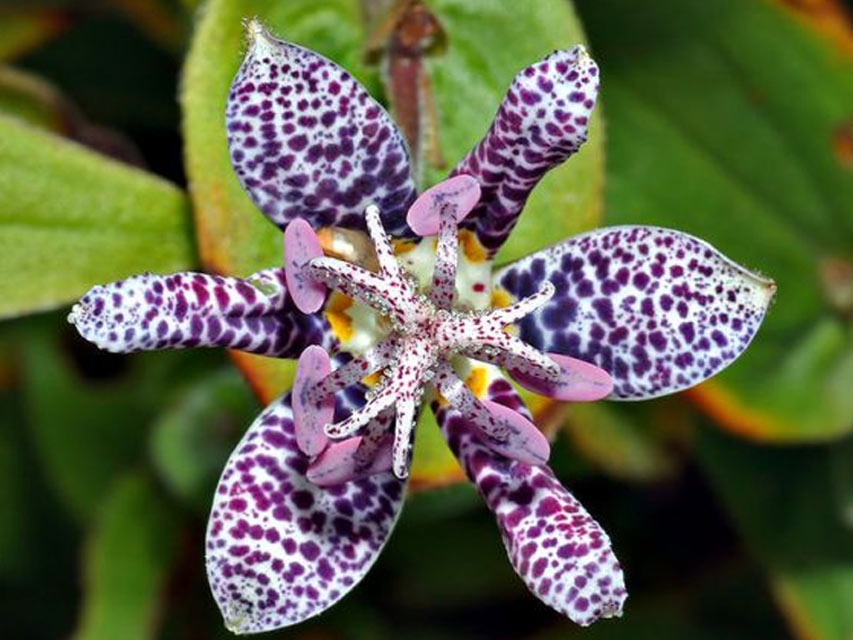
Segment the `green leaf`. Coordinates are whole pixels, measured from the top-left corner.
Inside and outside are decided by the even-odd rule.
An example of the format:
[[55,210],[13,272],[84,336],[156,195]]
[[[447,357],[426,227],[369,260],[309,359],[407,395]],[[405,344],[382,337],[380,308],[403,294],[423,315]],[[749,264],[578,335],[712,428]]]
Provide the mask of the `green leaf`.
[[0,66],[0,113],[16,117],[31,125],[61,133],[63,126],[63,115],[60,110],[60,97],[55,89],[50,85],[36,76],[5,66]]
[[697,443],[700,461],[751,550],[767,570],[775,594],[790,624],[799,637],[814,640],[849,640],[853,631],[853,528],[843,517],[835,498],[831,458],[835,453],[832,447],[769,448],[745,443],[706,427],[699,434]]
[[124,477],[114,485],[104,502],[93,534],[88,543],[84,563],[85,600],[81,620],[73,640],[142,640],[156,637],[166,579],[178,547],[179,519],[169,505],[157,494],[151,481],[142,474],[135,473]]
[[22,55],[52,37],[64,27],[65,20],[58,13],[46,8],[27,9],[17,8],[0,12],[0,60],[9,60]]
[[256,399],[235,368],[226,368],[203,376],[187,387],[155,421],[151,429],[149,446],[153,462],[160,476],[174,494],[206,513],[218,478],[230,453],[242,434],[260,410]]
[[688,1],[677,3],[660,0],[638,4],[629,0],[584,1],[581,13],[602,66],[602,87],[608,121],[607,221],[612,224],[637,223],[675,227],[702,237],[734,259],[773,277],[780,284],[776,303],[747,354],[710,384],[693,394],[725,426],[755,438],[771,440],[819,440],[835,437],[853,428],[853,353],[848,309],[843,294],[853,279],[853,175],[841,144],[853,111],[853,57],[775,4],[759,0]]
[[70,352],[62,349],[55,327],[60,318],[54,316],[29,322],[29,327],[21,333],[22,386],[33,443],[44,475],[65,509],[79,522],[87,522],[91,518],[110,486],[110,481],[143,457],[146,430],[177,385],[186,375],[190,366],[204,366],[207,360],[197,353],[152,353],[119,356],[97,352],[93,347],[82,345],[83,354],[77,364],[85,363],[109,378],[86,379],[83,368],[76,367]]
[[5,582],[17,581],[26,576],[32,562],[35,549],[33,538],[35,523],[32,505],[33,490],[27,481],[33,477],[28,471],[26,459],[22,452],[25,445],[23,419],[19,398],[15,398],[10,390],[0,391],[0,511],[13,515],[0,530],[0,576]]
[[118,163],[77,145],[0,114],[0,190],[3,194],[3,205],[0,214],[0,317],[7,317],[68,304],[95,284],[119,279],[144,271],[167,272],[190,267],[194,261],[190,232],[189,203],[182,192],[164,180]]
[[613,403],[577,403],[570,406],[562,423],[562,433],[569,438],[572,449],[590,462],[598,469],[612,477],[625,480],[644,482],[659,481],[673,476],[679,465],[679,461],[673,450],[673,445],[685,439],[689,424],[689,419],[680,403],[671,401],[666,403],[648,403],[644,405]]

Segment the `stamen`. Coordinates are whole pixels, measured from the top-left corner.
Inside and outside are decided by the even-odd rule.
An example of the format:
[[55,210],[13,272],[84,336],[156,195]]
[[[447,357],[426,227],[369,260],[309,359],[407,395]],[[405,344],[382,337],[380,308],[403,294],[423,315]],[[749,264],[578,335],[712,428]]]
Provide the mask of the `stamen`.
[[445,203],[441,206],[439,234],[434,271],[432,291],[430,293],[430,299],[436,306],[442,309],[448,309],[452,308],[456,292],[456,275],[458,259],[458,230],[456,208],[455,203]]
[[392,246],[382,225],[379,208],[375,205],[369,205],[365,212],[367,228],[373,242],[381,274],[390,279],[400,279],[401,275],[401,268],[395,257]]
[[480,432],[480,439],[495,452],[530,464],[544,464],[549,457],[550,447],[547,440],[534,424],[512,409],[488,400],[478,400],[447,363],[442,363],[436,375],[435,384],[440,392],[454,408],[471,421]]
[[458,349],[460,354],[480,360],[506,368],[514,369],[533,377],[547,381],[555,381],[559,378],[560,372],[559,366],[547,356],[533,347],[516,337],[510,335],[502,330],[498,329],[481,333],[477,344]]
[[375,396],[368,401],[365,405],[341,422],[330,424],[325,427],[325,432],[328,437],[336,439],[343,439],[353,435],[395,403],[396,395],[390,384],[387,385]]
[[303,269],[307,276],[332,288],[339,290],[346,295],[372,307],[387,315],[393,316],[396,321],[405,323],[415,301],[415,294],[408,280],[401,277],[393,279],[372,273],[358,266],[328,257],[320,257],[312,260]]
[[540,287],[539,291],[532,295],[522,299],[506,307],[493,309],[488,312],[489,317],[499,322],[503,327],[511,324],[534,312],[547,303],[553,296],[555,292],[555,286],[549,281],[545,281]]
[[477,399],[448,363],[442,363],[439,367],[435,377],[435,386],[444,398],[456,409],[461,413],[471,418],[474,423],[490,438],[496,441],[505,442],[509,436],[509,427],[505,424],[499,424],[495,418]]
[[388,364],[392,359],[395,347],[395,342],[392,338],[382,342],[368,351],[361,357],[353,359],[332,372],[315,387],[309,391],[309,397],[320,399],[354,384]]

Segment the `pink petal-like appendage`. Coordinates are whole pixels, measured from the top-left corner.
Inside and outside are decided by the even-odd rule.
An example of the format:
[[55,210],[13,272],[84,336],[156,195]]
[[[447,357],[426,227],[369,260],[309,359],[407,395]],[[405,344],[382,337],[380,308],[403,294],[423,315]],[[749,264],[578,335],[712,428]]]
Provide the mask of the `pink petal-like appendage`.
[[441,394],[477,431],[478,438],[493,451],[508,457],[532,464],[546,464],[550,454],[550,446],[546,438],[526,416],[504,405],[486,398],[478,399],[474,395],[456,374],[448,363],[444,363],[439,366],[434,379],[434,383]]
[[532,593],[545,603],[584,627],[600,618],[620,615],[627,595],[622,570],[611,548],[610,540],[601,527],[560,483],[547,466],[531,466],[496,454],[480,442],[458,413],[443,408],[438,411],[439,426],[465,471],[495,515],[511,564]]
[[284,233],[285,272],[288,290],[296,307],[305,314],[311,314],[317,312],[323,305],[326,294],[326,289],[324,285],[308,277],[304,267],[313,259],[324,255],[318,238],[308,222],[300,217],[291,221],[287,226]]
[[380,208],[387,229],[395,235],[412,235],[405,222],[406,209],[414,200],[416,192],[404,139],[388,114],[349,73],[330,60],[310,50],[272,37],[257,21],[248,23],[246,56],[230,88],[226,106],[227,139],[233,168],[244,189],[269,219],[282,229],[294,218],[306,218],[314,228],[330,226],[364,229],[364,210],[371,202]]
[[484,399],[480,401],[487,410],[494,415],[499,422],[509,426],[509,436],[505,442],[488,440],[483,442],[493,451],[508,458],[532,465],[542,465],[547,463],[550,456],[550,445],[544,434],[537,428],[535,424],[519,413],[499,403]]
[[330,358],[326,351],[316,345],[308,348],[299,357],[291,395],[295,434],[300,450],[308,456],[317,456],[329,443],[324,431],[325,426],[333,421],[335,406],[334,395],[315,393],[316,388],[330,373]]
[[376,449],[370,458],[364,459],[359,455],[359,451],[363,446],[364,437],[356,436],[339,442],[335,442],[318,457],[309,467],[307,474],[308,479],[319,486],[335,486],[343,483],[362,479],[376,474],[388,472],[392,469],[392,448],[390,438],[386,438]]
[[624,226],[593,230],[517,261],[495,272],[494,286],[520,298],[532,294],[546,279],[556,287],[556,294],[546,305],[517,323],[520,338],[540,350],[572,356],[591,363],[607,371],[613,379],[612,399],[631,400],[646,399],[684,390],[718,373],[743,353],[757,331],[776,290],[775,283],[736,264],[703,241],[682,232],[654,227]]
[[230,457],[217,488],[207,530],[207,571],[210,585],[229,629],[236,633],[259,633],[295,624],[320,613],[339,600],[361,580],[373,564],[395,525],[403,504],[404,484],[388,472],[330,488],[319,487],[306,478],[309,461],[296,444],[289,397],[274,401],[256,420]]
[[318,344],[331,349],[335,342],[326,321],[320,316],[305,316],[297,311],[287,290],[284,269],[267,269],[244,279],[195,273],[179,273],[168,275],[143,274],[110,284],[95,286],[74,305],[68,317],[83,337],[103,349],[114,352],[200,347],[225,347],[257,354],[280,357],[297,357],[307,345]]
[[606,371],[585,361],[558,354],[551,353],[546,354],[560,366],[560,374],[558,380],[544,380],[521,370],[510,367],[507,371],[513,379],[527,390],[559,400],[564,401],[586,402],[599,400],[607,397],[613,389],[613,380]]
[[478,181],[473,177],[466,175],[457,175],[435,185],[421,194],[408,210],[407,217],[408,224],[414,232],[421,236],[435,235],[439,233],[440,225],[441,211],[448,207],[453,211],[456,223],[460,222],[473,210],[480,198],[481,193]]
[[581,45],[568,50],[555,52],[544,59],[524,69],[516,75],[486,135],[456,167],[450,175],[467,174],[476,178],[482,189],[482,199],[461,226],[474,229],[480,242],[494,255],[513,229],[531,191],[547,171],[562,163],[578,150],[586,140],[589,121],[597,97],[599,82],[597,66]]

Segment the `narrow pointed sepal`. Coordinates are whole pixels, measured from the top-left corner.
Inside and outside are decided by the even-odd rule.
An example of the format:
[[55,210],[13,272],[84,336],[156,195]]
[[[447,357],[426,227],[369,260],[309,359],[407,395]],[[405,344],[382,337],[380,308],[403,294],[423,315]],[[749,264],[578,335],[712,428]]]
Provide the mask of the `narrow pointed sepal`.
[[482,199],[463,224],[467,228],[473,228],[480,242],[493,254],[499,249],[513,228],[531,191],[547,171],[561,164],[577,151],[586,140],[590,115],[595,105],[599,85],[598,68],[582,46],[556,52],[517,73],[486,135],[454,169],[452,175],[467,174],[476,178],[482,188]]
[[303,315],[296,310],[287,289],[284,269],[268,269],[243,279],[195,273],[179,273],[168,275],[141,274],[121,281],[94,287],[74,305],[68,317],[83,337],[103,349],[114,352],[199,347],[225,347],[268,356],[295,357],[308,345],[319,344],[330,349],[335,341],[323,317]]
[[208,524],[206,565],[210,586],[229,629],[236,633],[256,633],[291,626],[322,612],[349,592],[366,575],[388,538],[403,506],[404,484],[387,472],[327,489],[314,484],[305,477],[310,462],[297,445],[289,396],[272,403],[256,420],[232,454],[220,478]]
[[533,294],[546,279],[555,285],[556,293],[546,305],[517,322],[520,338],[539,350],[566,355],[589,362],[607,371],[613,379],[612,399],[629,400],[646,399],[684,390],[720,372],[744,352],[759,328],[776,291],[775,283],[734,263],[704,241],[679,231],[645,226],[624,226],[599,229],[567,240],[504,267],[495,274],[494,286],[518,298]]
[[380,206],[386,228],[396,235],[412,235],[405,223],[405,211],[415,196],[415,184],[411,175],[409,157],[402,137],[388,114],[349,73],[330,60],[307,49],[275,38],[255,19],[247,25],[247,54],[232,84],[226,106],[227,139],[233,168],[247,193],[268,218],[282,229],[293,219],[303,217],[315,228],[332,226],[364,229],[363,213],[368,203]]
[[547,466],[532,466],[497,455],[478,440],[471,429],[457,413],[443,409],[438,411],[439,425],[469,478],[476,486],[495,516],[511,563],[530,591],[546,604],[584,627],[599,619],[620,615],[627,595],[622,570],[612,550],[609,538],[602,528],[560,483]]

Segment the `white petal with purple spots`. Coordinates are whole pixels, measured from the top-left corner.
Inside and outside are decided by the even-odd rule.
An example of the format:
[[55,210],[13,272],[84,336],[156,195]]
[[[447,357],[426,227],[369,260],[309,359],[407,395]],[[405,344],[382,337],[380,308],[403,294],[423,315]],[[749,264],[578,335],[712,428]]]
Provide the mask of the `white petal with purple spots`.
[[247,54],[230,90],[226,111],[227,136],[232,163],[238,178],[257,206],[279,227],[284,228],[290,220],[301,217],[309,221],[313,227],[330,226],[364,228],[363,213],[369,203],[381,207],[385,225],[393,234],[411,234],[405,222],[405,209],[416,197],[405,142],[388,114],[347,71],[317,53],[272,37],[256,20],[247,27]]
[[289,396],[275,401],[256,420],[232,454],[220,478],[208,524],[206,547],[208,576],[212,590],[229,629],[236,633],[255,633],[292,625],[318,614],[339,600],[364,577],[386,542],[402,509],[405,485],[388,472],[334,487],[320,488],[305,477],[310,461],[297,447]]
[[556,286],[556,294],[547,305],[518,322],[521,339],[540,349],[579,358],[609,371],[614,381],[612,399],[632,400],[652,398],[685,389],[713,376],[734,361],[746,348],[757,331],[776,290],[775,283],[736,264],[699,239],[677,231],[653,227],[625,226],[599,229],[570,239],[510,264],[496,272],[494,284],[519,298],[532,294],[547,279]]
[[462,226],[474,229],[480,242],[493,254],[499,249],[513,228],[532,190],[545,173],[568,159],[586,140],[590,115],[595,105],[599,85],[598,68],[582,46],[556,52],[517,73],[486,135],[456,167],[450,175],[467,174],[477,179],[482,189],[482,198]]
[[627,595],[622,570],[611,548],[610,541],[603,529],[559,482],[547,466],[533,466],[498,455],[478,441],[471,428],[457,412],[443,408],[437,412],[439,423],[446,438],[465,471],[495,515],[511,563],[530,591],[544,602],[580,625],[587,626],[598,619],[620,615]]
[[328,349],[335,343],[323,316],[307,316],[296,310],[286,288],[284,269],[268,269],[243,279],[195,273],[181,273],[166,275],[141,274],[118,282],[93,287],[72,309],[68,318],[82,336],[103,349],[114,352],[216,346],[276,357],[297,357],[307,345],[318,344]]

